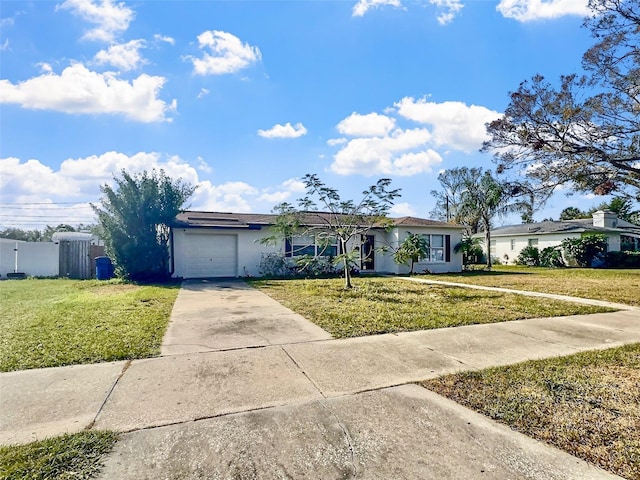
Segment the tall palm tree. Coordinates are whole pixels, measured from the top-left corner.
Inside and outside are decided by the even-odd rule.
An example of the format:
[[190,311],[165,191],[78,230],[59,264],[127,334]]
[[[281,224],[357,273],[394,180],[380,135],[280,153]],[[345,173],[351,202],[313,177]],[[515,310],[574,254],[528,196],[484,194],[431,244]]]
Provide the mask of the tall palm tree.
[[468,182],[462,195],[461,209],[464,214],[470,217],[477,216],[480,220],[480,229],[484,231],[486,254],[487,268],[491,270],[492,262],[490,250],[492,221],[496,217],[502,217],[512,213],[525,212],[531,209],[531,201],[524,200],[521,196],[525,193],[520,186],[515,186],[506,182],[501,182],[494,178],[491,171],[487,170],[475,181]]

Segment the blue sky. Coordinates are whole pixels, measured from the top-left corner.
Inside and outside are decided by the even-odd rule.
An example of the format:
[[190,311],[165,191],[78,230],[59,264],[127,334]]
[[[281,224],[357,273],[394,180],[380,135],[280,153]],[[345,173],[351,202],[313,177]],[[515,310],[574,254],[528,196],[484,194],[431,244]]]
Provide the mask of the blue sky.
[[[435,202],[429,191],[438,188],[437,174],[444,169],[462,166],[493,168],[490,155],[477,153],[485,134],[484,124],[500,115],[518,84],[538,72],[550,79],[580,69],[580,57],[592,42],[588,31],[581,27],[587,0],[527,0],[477,1],[466,0],[240,1],[109,1],[105,0],[17,1],[3,0],[0,9],[0,227],[17,226],[31,228],[47,224],[91,222],[93,217],[87,203],[99,201],[99,188],[123,168],[131,172],[162,168],[169,174],[199,186],[190,203],[191,209],[267,213],[280,201],[294,201],[302,195],[300,177],[313,172],[347,198],[357,199],[361,191],[382,177],[393,178],[392,186],[403,190],[391,214],[427,217]],[[557,195],[535,219],[541,220],[571,205],[586,208],[603,201],[599,198]]]

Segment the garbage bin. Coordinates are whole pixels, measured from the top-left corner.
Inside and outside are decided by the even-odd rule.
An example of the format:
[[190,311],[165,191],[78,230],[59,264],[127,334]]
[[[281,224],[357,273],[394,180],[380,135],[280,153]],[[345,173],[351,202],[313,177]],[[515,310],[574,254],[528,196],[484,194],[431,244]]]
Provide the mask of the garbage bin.
[[95,258],[96,268],[96,278],[99,280],[108,280],[112,277],[113,269],[110,257],[102,256]]

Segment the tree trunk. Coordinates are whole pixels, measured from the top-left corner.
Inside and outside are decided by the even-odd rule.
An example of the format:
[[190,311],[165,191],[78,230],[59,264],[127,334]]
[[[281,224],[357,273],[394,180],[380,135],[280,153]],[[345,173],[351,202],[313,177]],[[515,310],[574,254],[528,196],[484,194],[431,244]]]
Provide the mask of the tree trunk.
[[350,266],[348,261],[347,250],[347,242],[341,239],[341,245],[344,256],[343,265],[344,263],[344,282],[345,280],[344,287],[346,289],[352,289],[351,279]]
[[487,225],[485,225],[485,236],[486,252],[487,260],[486,258],[487,270],[491,270],[492,266],[491,251],[491,240],[490,227]]

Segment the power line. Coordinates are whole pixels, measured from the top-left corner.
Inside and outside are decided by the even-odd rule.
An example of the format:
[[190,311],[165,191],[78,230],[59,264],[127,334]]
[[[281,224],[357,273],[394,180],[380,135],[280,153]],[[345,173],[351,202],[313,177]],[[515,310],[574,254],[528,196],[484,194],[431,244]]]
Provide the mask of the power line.
[[4,203],[0,203],[0,206],[27,205],[75,205],[83,203],[91,203],[97,201],[78,201],[74,202],[24,202]]

